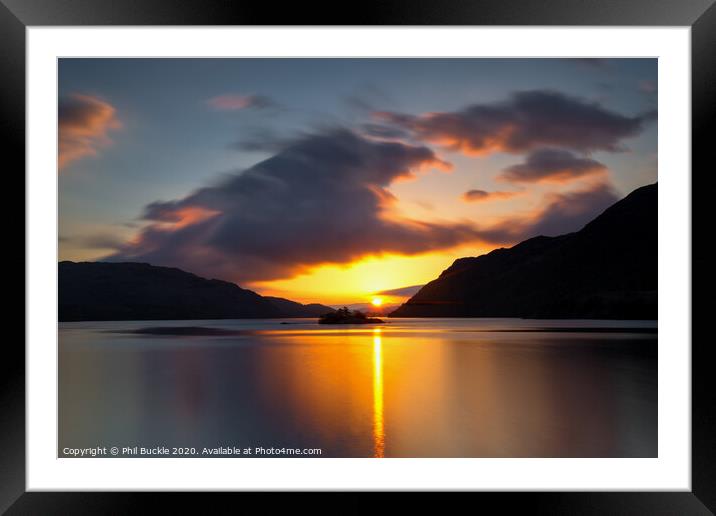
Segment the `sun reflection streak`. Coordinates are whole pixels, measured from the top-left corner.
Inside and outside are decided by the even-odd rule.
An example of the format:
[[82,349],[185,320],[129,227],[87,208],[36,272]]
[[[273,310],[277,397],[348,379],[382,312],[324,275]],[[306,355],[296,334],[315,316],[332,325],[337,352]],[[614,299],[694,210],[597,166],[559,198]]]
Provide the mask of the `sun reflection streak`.
[[376,327],[373,331],[373,429],[374,451],[374,457],[384,457],[385,440],[384,425],[383,386],[382,342],[381,329]]

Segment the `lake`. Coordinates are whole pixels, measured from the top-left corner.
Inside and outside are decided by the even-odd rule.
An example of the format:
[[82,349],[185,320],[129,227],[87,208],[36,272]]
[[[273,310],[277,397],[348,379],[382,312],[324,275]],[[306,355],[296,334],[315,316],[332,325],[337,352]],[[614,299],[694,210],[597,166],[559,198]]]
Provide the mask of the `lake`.
[[[311,319],[278,320],[153,321],[59,323],[59,456],[71,456],[71,449],[117,446],[120,456],[140,456],[139,448],[193,456],[282,456],[367,457],[657,457],[657,321],[599,321],[495,319],[387,319],[388,324],[372,326],[321,326]],[[143,328],[161,328],[147,333],[136,333]]]

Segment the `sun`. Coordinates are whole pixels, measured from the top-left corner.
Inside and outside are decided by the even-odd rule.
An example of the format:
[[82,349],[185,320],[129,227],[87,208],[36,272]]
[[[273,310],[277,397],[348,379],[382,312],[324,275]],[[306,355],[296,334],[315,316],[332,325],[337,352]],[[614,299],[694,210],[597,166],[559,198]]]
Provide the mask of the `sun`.
[[371,301],[372,305],[376,307],[380,307],[382,305],[383,301],[380,297],[374,297]]

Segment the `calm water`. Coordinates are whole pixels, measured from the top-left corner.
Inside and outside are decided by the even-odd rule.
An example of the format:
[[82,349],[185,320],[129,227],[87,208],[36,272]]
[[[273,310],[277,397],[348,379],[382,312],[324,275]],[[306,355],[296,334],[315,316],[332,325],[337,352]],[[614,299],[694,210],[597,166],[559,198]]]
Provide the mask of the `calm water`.
[[[59,455],[65,447],[195,447],[198,455],[204,447],[321,448],[323,457],[623,457],[657,456],[657,339],[655,322],[521,320],[513,319],[399,319],[378,327],[319,326],[312,320],[269,320],[61,323],[59,331]],[[236,334],[217,336],[140,335],[131,333],[141,328],[194,326],[234,330]]]

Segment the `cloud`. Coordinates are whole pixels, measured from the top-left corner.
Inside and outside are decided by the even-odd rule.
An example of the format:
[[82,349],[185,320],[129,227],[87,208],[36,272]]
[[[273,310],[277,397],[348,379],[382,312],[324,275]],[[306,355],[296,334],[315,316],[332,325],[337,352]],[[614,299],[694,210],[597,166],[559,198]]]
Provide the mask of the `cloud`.
[[[480,225],[479,221],[417,221],[398,216],[397,201],[388,188],[397,181],[412,177],[425,168],[449,169],[451,165],[439,158],[433,150],[423,144],[383,140],[341,128],[323,129],[289,140],[275,140],[264,150],[273,152],[272,156],[250,167],[224,176],[220,181],[175,200],[154,202],[146,206],[142,215],[145,225],[131,240],[105,259],[112,261],[139,261],[177,267],[205,276],[243,283],[293,277],[321,264],[347,264],[366,257],[386,254],[417,255],[469,243],[512,244],[539,234],[554,235],[576,230],[618,199],[605,176],[590,175],[587,186],[572,192],[547,194],[540,209]],[[498,135],[491,143],[518,153],[531,149],[536,157],[545,150],[536,143],[556,138],[538,129],[550,118],[531,104],[538,100],[514,98],[498,105],[467,108],[454,116],[470,113],[470,123]],[[616,148],[624,135],[640,130],[641,119],[637,122],[558,94],[540,92],[537,97],[551,99],[559,108],[541,107],[563,121],[570,116],[584,123],[558,133],[583,149]],[[421,124],[439,115],[415,117],[395,115],[393,119],[407,117],[396,127],[426,135],[430,124],[421,129]],[[522,177],[532,181],[538,173],[559,175],[531,154],[524,166],[531,166],[529,173],[519,168]],[[518,192],[472,192],[465,197],[469,200],[504,198]],[[592,162],[565,151],[559,151],[563,160]],[[496,113],[484,119],[474,115],[485,110]],[[565,105],[575,109],[568,117]]]
[[500,199],[505,199],[513,197],[523,192],[496,191],[490,192],[483,190],[473,189],[466,192],[462,195],[462,199],[466,202],[479,202]]
[[512,244],[539,234],[554,235],[576,230],[618,199],[604,177],[577,191],[547,195],[543,207],[533,212],[505,218],[493,224],[480,225],[470,222],[422,222],[397,217],[392,209],[396,200],[386,187],[397,180],[413,176],[422,169],[449,167],[427,147],[367,139],[344,128],[303,136],[269,158],[177,200],[150,203],[141,217],[148,223],[135,237],[106,259],[112,261],[139,261],[181,268],[205,276],[225,279],[241,283],[292,277],[320,264],[343,264],[386,253],[412,255],[450,248],[469,242]]
[[59,170],[63,169],[76,160],[89,156],[96,156],[101,148],[112,143],[108,132],[122,127],[116,116],[116,109],[108,103],[96,97],[86,95],[74,94],[59,99],[58,106],[58,160]]
[[412,176],[423,168],[449,168],[428,147],[369,140],[343,128],[301,137],[273,156],[245,170],[237,172],[216,185],[200,189],[181,199],[168,202],[155,202],[146,207],[143,217],[151,223],[139,233],[134,241],[109,258],[116,261],[144,261],[160,265],[176,266],[199,274],[241,282],[287,278],[322,263],[347,263],[366,256],[393,253],[410,255],[451,247],[480,237],[478,231],[469,223],[418,222],[394,217],[390,212],[395,200],[386,188],[395,180]]
[[259,109],[264,109],[276,106],[273,100],[268,97],[259,95],[224,94],[208,99],[206,102],[212,109],[220,111],[236,111],[250,108]]
[[366,136],[378,139],[384,139],[389,140],[394,139],[405,140],[409,139],[410,135],[407,131],[401,128],[372,123],[366,123],[361,126],[362,133]]
[[568,151],[560,149],[545,148],[535,150],[528,155],[525,162],[506,168],[498,178],[512,182],[532,183],[539,182],[564,182],[587,175],[602,174],[607,172],[606,166],[595,160],[578,156]]
[[554,236],[578,230],[620,199],[611,184],[605,181],[596,183],[585,188],[576,191],[563,193],[552,193],[547,196],[548,201],[545,207],[541,209],[529,224],[528,232],[532,235],[541,235]]
[[229,149],[247,152],[279,152],[292,142],[291,138],[278,134],[275,130],[265,127],[256,127],[256,128],[244,130],[240,139],[230,144]]
[[415,115],[387,112],[378,112],[373,115],[385,125],[409,130],[417,139],[467,154],[477,155],[495,152],[523,153],[541,147],[554,146],[582,152],[600,151],[624,151],[622,140],[638,135],[646,122],[654,117],[653,113],[634,116],[626,116],[607,109],[598,103],[548,90],[535,90],[514,93],[506,101],[491,103],[475,104],[454,112],[437,112]]
[[377,292],[376,295],[392,296],[399,297],[411,297],[421,289],[424,285],[416,285]]
[[551,193],[546,195],[545,203],[541,208],[530,214],[507,218],[492,226],[481,231],[482,236],[485,241],[497,244],[514,243],[539,235],[550,236],[555,236],[579,230],[619,199],[611,184],[605,180],[600,180],[592,183],[578,190],[560,193]]

